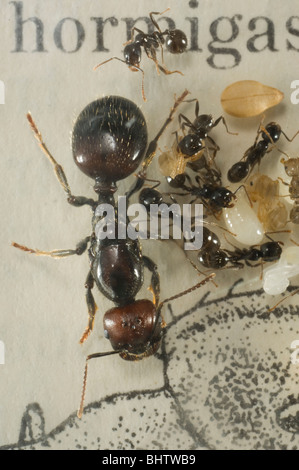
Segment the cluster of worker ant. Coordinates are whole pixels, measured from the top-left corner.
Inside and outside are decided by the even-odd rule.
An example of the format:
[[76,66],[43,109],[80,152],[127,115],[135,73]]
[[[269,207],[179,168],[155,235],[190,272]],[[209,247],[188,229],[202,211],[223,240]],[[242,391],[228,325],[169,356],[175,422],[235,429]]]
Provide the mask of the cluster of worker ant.
[[[118,182],[135,174],[135,180],[125,195],[128,204],[133,195],[146,207],[167,201],[166,195],[158,190],[157,185],[149,186],[148,169],[157,152],[158,141],[173,120],[181,104],[186,102],[188,91],[184,91],[175,101],[168,115],[157,134],[149,143],[145,118],[139,108],[130,100],[116,96],[110,96],[92,101],[80,114],[74,126],[72,136],[72,148],[74,160],[81,171],[94,180],[94,189],[97,199],[73,195],[63,169],[50,152],[31,115],[27,115],[30,126],[42,150],[50,161],[60,184],[66,194],[68,203],[76,207],[89,206],[92,210],[92,232],[79,243],[75,249],[44,251],[33,249],[13,242],[14,247],[30,253],[58,258],[82,254],[88,250],[90,268],[85,284],[88,315],[88,325],[79,342],[84,344],[93,329],[97,307],[92,291],[94,284],[104,296],[116,305],[104,314],[104,334],[110,341],[113,350],[89,355],[86,361],[83,390],[78,416],[82,417],[86,388],[88,363],[92,359],[118,353],[124,360],[138,360],[156,353],[161,343],[164,324],[161,312],[164,304],[194,291],[214,279],[216,270],[229,267],[238,268],[279,260],[282,253],[281,243],[272,239],[258,246],[229,249],[224,248],[219,236],[204,224],[203,231],[203,244],[198,253],[198,261],[205,268],[213,270],[204,279],[188,289],[160,302],[160,281],[156,262],[142,254],[140,241],[120,236],[115,196]],[[219,219],[222,211],[233,208],[237,200],[237,191],[233,192],[222,184],[222,176],[216,164],[216,157],[220,147],[209,134],[221,121],[228,130],[225,120],[222,116],[215,120],[209,115],[199,113],[199,102],[195,100],[195,118],[191,120],[182,113],[178,114],[178,129],[170,153],[172,164],[167,179],[170,188],[169,193],[173,201],[174,196],[188,197],[190,204],[200,200],[205,209],[205,215]],[[120,59],[133,70],[140,70],[141,50],[154,62],[157,70],[167,74],[171,73],[164,64],[163,47],[173,54],[185,52],[188,40],[181,30],[161,30],[153,16],[159,13],[151,13],[150,17],[155,31],[148,35],[135,27],[132,32],[132,38],[124,49],[125,60]],[[234,164],[228,171],[228,181],[242,183],[261,162],[264,157],[274,149],[281,135],[290,140],[277,123],[272,122],[260,127],[253,145],[245,152],[242,160]],[[277,194],[277,187],[261,176],[248,189],[248,197],[259,201],[259,210],[271,214],[268,204],[279,199],[268,195]],[[284,161],[286,174],[292,178],[289,187],[290,197],[295,202],[288,219],[295,224],[299,224],[299,159],[288,159]],[[97,211],[98,206],[105,203],[115,207],[115,238],[98,239],[95,228],[102,218]],[[154,300],[135,299],[143,284],[145,267],[151,274],[150,288]],[[276,202],[273,219],[281,220],[282,206]],[[165,159],[161,155],[161,172],[165,174]],[[162,51],[162,65],[158,62],[157,49]],[[142,94],[145,99],[144,90],[142,83]]]

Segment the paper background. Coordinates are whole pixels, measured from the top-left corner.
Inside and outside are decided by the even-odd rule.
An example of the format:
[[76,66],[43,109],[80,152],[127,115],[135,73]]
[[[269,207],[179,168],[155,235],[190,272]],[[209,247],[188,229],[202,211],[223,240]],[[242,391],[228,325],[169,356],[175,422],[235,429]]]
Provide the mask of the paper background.
[[[92,181],[79,172],[72,160],[69,137],[74,119],[88,103],[101,96],[112,94],[124,96],[139,104],[147,120],[149,136],[155,135],[173,103],[173,96],[187,88],[199,99],[201,112],[218,117],[222,112],[220,101],[221,92],[228,84],[241,79],[254,79],[278,88],[286,94],[283,104],[267,113],[267,121],[277,120],[289,136],[298,130],[298,107],[290,102],[290,83],[298,78],[298,38],[287,31],[286,21],[297,14],[296,2],[200,1],[197,8],[191,8],[188,1],[95,1],[36,1],[10,2],[1,0],[1,58],[0,79],[5,83],[5,105],[0,105],[1,191],[1,296],[0,339],[5,345],[5,365],[0,365],[0,446],[29,443],[28,430],[23,421],[21,443],[19,439],[22,416],[27,408],[26,421],[33,429],[33,440],[39,440],[44,421],[46,435],[55,430],[47,441],[51,448],[156,449],[197,448],[298,447],[298,367],[290,363],[292,341],[299,340],[297,300],[292,298],[295,308],[287,308],[287,303],[269,321],[263,313],[274,300],[260,295],[259,268],[243,272],[224,271],[217,278],[219,289],[209,286],[172,304],[172,313],[165,308],[165,319],[169,326],[162,356],[128,364],[117,356],[95,361],[90,367],[86,405],[95,404],[80,424],[73,416],[79,404],[85,358],[88,354],[111,349],[102,332],[102,314],[113,305],[96,291],[95,295],[99,308],[94,333],[82,348],[77,344],[87,322],[84,288],[88,267],[87,256],[70,258],[59,261],[27,255],[10,247],[12,240],[38,249],[73,248],[77,242],[90,233],[90,212],[88,208],[75,209],[69,206],[49,163],[40,151],[26,121],[26,113],[30,110],[50,149],[65,171],[74,194],[93,197]],[[92,70],[94,65],[115,55],[121,57],[122,44],[126,39],[124,23],[120,18],[146,16],[151,11],[162,11],[170,6],[171,10],[166,14],[190,35],[190,17],[199,18],[199,50],[175,58],[165,53],[165,61],[169,68],[182,70],[185,75],[157,76],[153,63],[143,57],[147,103],[142,101],[140,73],[133,74],[123,64],[113,61],[96,72]],[[161,297],[166,298],[196,283],[198,278],[180,250],[171,243],[143,242],[143,251],[157,261],[161,277]],[[240,65],[227,69],[214,69],[209,64],[210,25],[221,16],[230,18],[237,14],[242,15],[236,39],[231,43],[217,46],[236,48],[241,57]],[[229,128],[239,133],[238,137],[227,135],[221,125],[212,133],[221,149],[216,161],[225,172],[230,162],[237,161],[253,142],[260,118],[253,118],[243,121],[227,117]],[[53,32],[61,19],[75,17],[85,28],[85,40],[77,53],[66,53],[58,49],[53,39]],[[225,381],[233,387],[225,374],[226,367],[243,372],[254,363],[269,369],[263,373],[260,367],[253,366],[259,384],[241,401],[242,392],[225,396]],[[44,23],[44,46],[47,52],[35,52],[35,26],[30,23],[24,25],[24,52],[15,52],[15,4],[22,5],[24,18],[39,17]],[[274,27],[275,51],[250,52],[247,47],[248,39],[265,31],[265,23],[258,23],[255,31],[249,30],[249,21],[258,16],[272,19]],[[90,17],[115,17],[120,21],[117,27],[108,27],[103,41],[110,52],[96,53],[95,26]],[[211,303],[208,311],[202,306],[189,313],[209,289],[211,298],[224,299],[218,304]],[[241,276],[249,281],[238,288],[242,294],[227,301],[228,288]],[[277,151],[262,164],[261,171],[271,174],[280,157]],[[65,25],[64,46],[71,51],[76,39],[70,25]],[[237,356],[238,366],[219,361],[217,354],[223,353],[226,345],[231,356]],[[172,144],[175,122],[160,143],[161,148]],[[297,155],[298,141],[288,144],[284,140],[280,146],[293,155]],[[286,416],[293,415],[293,429],[279,419],[281,408]],[[218,396],[229,397],[231,405],[222,407],[215,403]],[[232,65],[231,58],[223,55],[217,58],[217,65]],[[205,324],[206,330],[189,328],[199,317]],[[231,30],[224,20],[221,38],[230,37]],[[278,375],[279,387],[270,386],[274,373]],[[263,37],[254,43],[261,49],[268,42]],[[193,105],[185,105],[184,112],[193,117]],[[148,276],[140,295],[148,296]],[[194,356],[192,348],[202,351],[202,359]],[[291,41],[297,51],[287,50],[287,40]],[[157,168],[154,164],[149,174],[157,178]],[[247,430],[253,416],[258,425]],[[208,319],[221,314],[218,324]],[[242,428],[249,433],[249,438],[241,438]],[[237,430],[234,420],[241,409]],[[119,184],[120,192],[130,184]],[[186,312],[186,323],[178,318]],[[44,448],[40,441],[33,448]]]

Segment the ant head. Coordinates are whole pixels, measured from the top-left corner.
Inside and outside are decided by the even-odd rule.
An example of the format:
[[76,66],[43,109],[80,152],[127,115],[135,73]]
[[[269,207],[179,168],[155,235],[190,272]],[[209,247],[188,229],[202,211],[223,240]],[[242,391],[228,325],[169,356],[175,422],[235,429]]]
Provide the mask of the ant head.
[[128,305],[113,308],[106,312],[104,316],[104,333],[106,338],[109,339],[114,350],[121,351],[120,356],[126,360],[139,360],[143,358],[154,354],[159,349],[161,338],[162,320],[158,313],[156,307],[151,301],[144,299],[135,301]]
[[174,188],[178,188],[182,187],[185,183],[186,179],[186,174],[182,173],[177,175],[173,178],[169,176],[166,177],[166,180],[169,185]]
[[211,201],[217,207],[226,208],[230,208],[234,206],[234,202],[236,198],[235,194],[230,191],[229,189],[222,187],[221,187],[214,191],[212,196]]
[[170,30],[167,35],[165,44],[168,51],[173,54],[179,54],[185,52],[187,48],[188,44],[187,38],[184,32],[178,29],[173,29],[175,30]]
[[161,193],[155,189],[153,188],[143,188],[139,194],[139,203],[144,205],[148,212],[150,210],[150,206],[153,204],[161,204],[163,201],[163,197]]
[[262,126],[262,137],[266,142],[271,143],[276,143],[279,139],[282,131],[280,125],[274,122],[269,122],[265,127],[264,129]]
[[202,115],[197,116],[193,123],[193,127],[195,128],[197,133],[202,132],[202,137],[206,137],[207,135],[214,126],[214,121],[212,115],[204,114],[200,114]]
[[133,68],[135,67],[139,67],[141,60],[141,47],[139,43],[134,42],[126,45],[124,49],[124,57],[125,61],[132,69],[137,71],[138,70]]
[[192,156],[201,151],[204,147],[204,143],[202,138],[196,134],[191,133],[186,135],[180,140],[178,146],[180,150],[183,154],[188,156]]
[[279,260],[281,256],[282,252],[282,250],[281,246],[282,242],[271,241],[263,244],[262,244],[260,248],[263,256],[263,259],[270,262]]
[[291,177],[294,176],[298,175],[299,169],[299,159],[297,158],[290,158],[287,160],[283,158],[281,159],[281,163],[283,163],[286,174]]

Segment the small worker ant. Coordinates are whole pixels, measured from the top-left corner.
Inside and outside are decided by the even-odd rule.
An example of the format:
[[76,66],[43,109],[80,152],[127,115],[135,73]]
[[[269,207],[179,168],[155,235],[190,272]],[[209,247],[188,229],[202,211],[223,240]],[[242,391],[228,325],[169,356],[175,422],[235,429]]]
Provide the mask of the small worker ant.
[[184,115],[181,112],[178,116],[180,127],[184,133],[185,127],[189,128],[188,133],[178,142],[178,146],[183,154],[189,157],[193,156],[205,147],[206,148],[213,151],[213,155],[211,161],[215,159],[216,154],[220,149],[212,137],[208,135],[212,129],[216,127],[221,121],[226,129],[227,133],[234,135],[237,135],[229,131],[225,120],[223,116],[221,116],[215,120],[213,118],[211,114],[199,114],[199,103],[198,98],[194,100],[190,100],[196,102],[195,107],[195,120],[192,122]]
[[[176,136],[176,141],[170,151],[163,152],[159,158],[159,164],[162,175],[174,178],[178,175],[184,173],[187,166],[196,172],[205,169],[211,176],[213,173],[213,180],[220,185],[221,181],[221,174],[216,166],[215,161],[216,154],[220,149],[214,140],[208,133],[222,121],[228,134],[237,135],[229,131],[223,115],[214,121],[212,115],[203,114],[199,115],[199,102],[196,98],[187,102],[196,102],[195,109],[195,119],[192,123],[184,114],[179,114],[179,124],[180,128],[183,132],[184,136],[179,136],[178,132],[175,132]],[[186,128],[188,128],[188,134],[184,133]],[[211,168],[213,164],[215,168]],[[210,154],[211,150],[212,156]]]
[[[299,132],[299,129],[291,139],[283,132],[279,124],[275,122],[270,122],[264,127],[260,124],[254,144],[245,152],[242,160],[234,164],[227,173],[228,180],[233,183],[236,183],[241,181],[248,176],[256,165],[260,163],[262,159],[265,155],[273,150],[274,146],[281,136],[281,133],[290,142],[294,139]],[[262,138],[258,141],[260,134]],[[269,147],[271,143],[273,146]]]
[[214,270],[224,268],[231,262],[233,268],[243,268],[245,264],[250,267],[255,267],[250,263],[261,260],[261,263],[279,260],[282,253],[282,249],[279,242],[272,241],[264,243],[258,247],[253,246],[249,248],[240,249],[235,247],[234,251],[225,249],[221,249],[215,234],[212,235],[210,243],[207,246],[203,246],[198,255],[198,261],[206,267]]
[[[187,174],[177,176],[181,176],[181,179],[171,183],[174,185],[178,184],[178,188],[186,192],[182,193],[172,193],[182,196],[189,194],[196,198],[189,202],[192,203],[196,200],[200,199],[205,207],[209,210],[215,215],[224,208],[230,208],[234,206],[234,201],[236,198],[235,194],[228,189],[215,183],[212,184],[208,183],[202,183],[202,178],[198,175],[195,176],[195,180],[198,186],[194,185],[191,180],[190,176]],[[189,184],[186,184],[186,179]]]
[[[167,51],[173,54],[180,54],[186,51],[188,44],[187,38],[184,32],[178,29],[167,29],[163,32],[154,18],[154,15],[162,15],[169,10],[169,8],[162,13],[156,12],[149,13],[150,20],[155,29],[152,33],[145,33],[141,30],[135,27],[132,29],[130,42],[129,40],[125,45],[124,52],[124,60],[117,57],[113,57],[101,63],[94,67],[94,70],[105,64],[115,59],[124,63],[129,67],[131,71],[142,71],[142,93],[144,101],[146,101],[144,90],[144,72],[140,67],[142,52],[142,48],[149,59],[153,60],[156,66],[157,72],[162,71],[165,75],[176,73],[183,74],[179,70],[170,71],[165,67],[163,53],[163,47],[165,44]],[[161,51],[162,65],[159,64],[156,51],[159,47]],[[134,32],[138,33],[134,39]]]
[[[54,250],[49,252],[32,249],[13,242],[13,246],[26,252],[42,256],[57,258],[83,254],[88,249],[90,268],[85,284],[88,313],[88,324],[80,340],[82,345],[93,330],[97,307],[92,292],[95,283],[102,295],[113,302],[115,307],[107,311],[104,317],[104,333],[111,343],[113,351],[93,354],[87,357],[84,378],[83,390],[78,417],[82,417],[86,386],[88,360],[118,353],[124,360],[139,360],[154,354],[160,346],[163,324],[161,313],[163,304],[191,292],[213,279],[214,273],[191,288],[160,303],[160,280],[156,264],[148,257],[142,255],[140,241],[120,236],[118,223],[120,216],[115,206],[114,195],[117,189],[116,183],[126,178],[134,172],[144,158],[142,170],[138,174],[137,182],[127,194],[127,200],[141,185],[148,166],[154,156],[159,138],[173,118],[173,114],[188,92],[186,90],[175,102],[166,121],[154,139],[147,146],[147,128],[145,119],[139,108],[132,101],[116,96],[109,96],[92,102],[79,114],[74,126],[72,136],[72,149],[75,162],[83,173],[95,180],[94,190],[98,196],[98,201],[73,195],[63,169],[56,161],[48,149],[32,117],[28,113],[27,118],[40,147],[52,164],[59,182],[66,194],[68,203],[77,207],[87,205],[92,208],[92,233],[81,241],[75,249]],[[98,210],[102,204],[108,204],[114,208],[114,222],[115,236],[102,238],[98,235],[97,228],[104,216]],[[151,273],[150,289],[153,295],[153,302],[146,299],[134,300],[144,282],[144,267]]]

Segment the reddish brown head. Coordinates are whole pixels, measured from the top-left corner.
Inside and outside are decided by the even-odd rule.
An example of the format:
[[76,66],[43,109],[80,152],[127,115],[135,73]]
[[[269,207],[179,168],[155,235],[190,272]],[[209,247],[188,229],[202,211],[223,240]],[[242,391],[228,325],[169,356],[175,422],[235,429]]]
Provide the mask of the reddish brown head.
[[104,316],[104,332],[107,339],[109,339],[114,350],[120,351],[120,355],[123,359],[130,360],[139,360],[143,358],[154,354],[159,349],[161,338],[161,317],[157,319],[158,314],[155,306],[150,300],[138,300],[128,305],[113,308],[106,312]]

